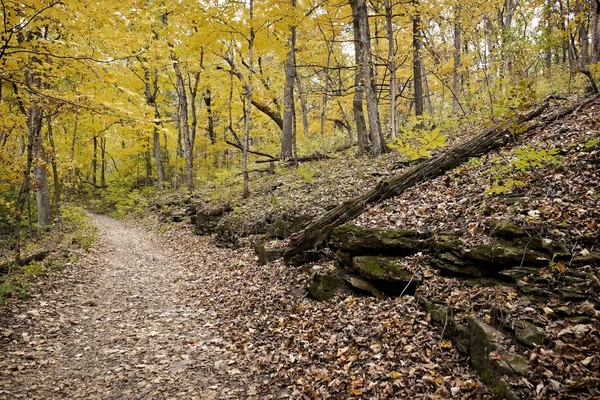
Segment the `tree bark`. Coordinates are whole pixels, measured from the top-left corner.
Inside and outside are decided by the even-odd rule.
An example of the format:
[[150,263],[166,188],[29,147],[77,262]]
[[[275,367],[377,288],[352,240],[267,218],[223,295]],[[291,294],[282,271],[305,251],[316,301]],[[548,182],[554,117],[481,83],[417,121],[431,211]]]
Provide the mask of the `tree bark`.
[[461,60],[461,28],[460,13],[461,11],[460,6],[455,6],[454,38],[454,54],[453,77],[453,98],[452,115],[458,115],[460,108],[459,98],[461,91],[461,76],[460,72]]
[[[294,107],[294,81],[296,73],[295,59],[296,29],[293,25],[290,29],[290,37],[288,43],[289,46],[284,67],[285,80],[284,87],[284,108],[282,134],[281,149],[281,157],[286,158],[291,158],[293,154],[293,150],[294,146],[293,141],[293,123],[295,110]],[[292,0],[292,6],[296,3]]]
[[590,63],[593,64],[600,62],[600,0],[594,0],[592,5],[592,9],[591,30],[591,54]]
[[107,136],[103,135],[100,138],[100,150],[101,154],[100,161],[100,186],[104,188],[106,187],[106,137]]
[[49,144],[50,144],[52,153],[51,154],[51,163],[53,175],[54,202],[55,226],[58,230],[60,227],[60,209],[61,195],[60,182],[56,158],[56,148],[54,140],[53,129],[52,125],[51,118],[48,118],[47,124]]
[[[20,109],[27,118],[28,132],[26,152],[27,157],[25,167],[23,171],[23,178],[16,202],[15,207],[15,263],[20,263],[21,259],[21,225],[24,208],[26,203],[30,202],[31,182],[31,171],[33,166],[34,150],[34,144],[37,139],[36,136],[40,134],[42,121],[42,112],[37,103],[38,102],[32,100],[30,108],[27,111],[19,100]],[[17,86],[13,83],[13,88],[17,97],[19,97]],[[28,223],[31,225],[31,216]]]
[[395,61],[396,54],[395,42],[393,34],[392,7],[391,0],[385,0],[386,29],[388,44],[388,67],[390,75],[389,89],[390,91],[390,134],[392,142],[396,140],[397,134],[397,116],[396,112],[397,90],[396,59]]
[[93,144],[93,148],[92,167],[92,181],[93,185],[97,185],[97,173],[98,159],[97,155],[98,147],[98,135],[95,135],[92,140]]
[[382,140],[381,127],[378,109],[377,98],[375,87],[375,80],[372,59],[370,31],[368,20],[368,12],[366,0],[357,0],[357,16],[359,20],[360,38],[362,43],[360,57],[361,60],[360,67],[363,85],[365,89],[367,110],[369,125],[369,136],[371,144],[371,153],[374,157],[382,153],[384,145]]
[[185,82],[179,66],[179,62],[173,53],[171,57],[176,80],[176,85],[179,102],[179,122],[182,135],[184,155],[184,158],[186,162],[186,183],[188,191],[193,191],[194,187],[193,160],[194,159],[192,138],[190,130],[188,111],[189,107]]
[[350,0],[350,4],[352,9],[353,19],[354,47],[356,69],[354,78],[355,88],[353,99],[353,110],[354,118],[358,140],[359,152],[364,153],[369,152],[369,136],[367,130],[366,122],[363,109],[364,83],[362,77],[362,71],[361,58],[363,42],[361,38],[361,31],[359,21],[357,0]]
[[252,108],[253,86],[253,57],[255,33],[253,26],[254,13],[253,8],[254,4],[254,0],[249,0],[249,16],[250,30],[248,40],[248,78],[246,86],[246,102],[244,112],[244,129],[243,152],[243,198],[248,198],[250,193],[249,190],[248,155],[249,148],[250,126],[250,122]]
[[162,191],[164,180],[164,173],[160,143],[159,124],[160,114],[158,110],[158,105],[154,103],[154,116],[155,118],[153,130],[153,141],[154,155],[155,163],[157,171],[157,189]]
[[418,0],[413,0],[414,11],[412,31],[413,47],[413,70],[415,114],[417,116],[422,116],[424,109],[422,78],[421,55],[421,19]]
[[314,220],[303,230],[290,237],[290,243],[286,249],[284,256],[288,262],[302,252],[311,250],[323,244],[336,227],[358,216],[370,205],[401,194],[406,190],[420,183],[441,175],[471,158],[483,155],[513,140],[519,131],[523,135],[535,129],[557,120],[574,111],[599,99],[597,95],[580,103],[571,106],[566,109],[542,118],[538,122],[526,125],[523,129],[517,127],[516,131],[510,128],[525,124],[540,116],[548,106],[548,102],[527,114],[519,117],[499,128],[491,128],[476,137],[437,156],[429,159],[412,168],[407,172],[377,184],[373,189],[354,199],[345,202],[331,210],[321,217]]
[[[306,139],[309,135],[308,109],[308,106],[306,96],[301,80],[296,72],[295,79],[298,90],[298,97],[300,101],[300,105],[301,109],[303,130],[303,135]],[[296,59],[295,61],[296,65]]]
[[423,57],[421,57],[420,64],[421,64],[422,74],[423,87],[424,93],[424,100],[427,112],[432,117],[434,113],[428,82],[428,78]]
[[212,92],[208,89],[203,92],[203,97],[204,101],[207,111],[207,131],[212,145],[216,144],[217,139],[215,129],[214,116],[212,108]]
[[153,74],[150,73],[150,69],[144,64],[144,60],[140,57],[137,57],[144,73],[143,81],[144,87],[144,93],[147,105],[153,107],[154,111],[154,117],[152,141],[153,151],[151,152],[148,148],[146,171],[146,184],[149,184],[151,173],[151,165],[150,160],[151,154],[153,154],[157,175],[157,180],[156,184],[158,190],[163,190],[164,174],[160,145],[159,124],[160,115],[156,101],[159,92],[158,79],[158,72],[155,70]]
[[[35,193],[38,216],[37,224],[39,229],[43,229],[50,224],[52,218],[50,196],[46,165],[47,163],[43,143],[43,138],[41,133],[44,114],[38,101],[34,94],[30,95],[30,105],[27,113],[29,136],[33,141],[32,146],[33,158],[36,162],[33,163],[33,176],[35,187]],[[29,88],[38,90],[41,86],[41,81],[39,77],[29,71],[25,71],[25,77],[26,83]]]

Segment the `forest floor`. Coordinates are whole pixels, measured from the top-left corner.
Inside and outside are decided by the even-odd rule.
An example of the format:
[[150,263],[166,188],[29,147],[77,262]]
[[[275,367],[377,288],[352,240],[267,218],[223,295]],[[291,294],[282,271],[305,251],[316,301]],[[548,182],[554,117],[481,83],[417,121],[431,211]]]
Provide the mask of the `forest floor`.
[[92,215],[98,230],[98,241],[79,262],[69,267],[61,278],[48,282],[28,301],[9,301],[0,312],[0,345],[3,355],[0,361],[0,399],[54,399],[71,398],[125,399],[345,398],[350,397],[387,398],[414,398],[440,393],[487,396],[484,387],[469,371],[465,360],[442,340],[440,333],[426,322],[426,315],[411,297],[381,300],[364,297],[351,297],[335,303],[318,303],[307,299],[303,288],[306,275],[279,263],[259,267],[250,251],[216,248],[212,238],[195,236],[189,227],[179,225],[161,234],[102,216]]

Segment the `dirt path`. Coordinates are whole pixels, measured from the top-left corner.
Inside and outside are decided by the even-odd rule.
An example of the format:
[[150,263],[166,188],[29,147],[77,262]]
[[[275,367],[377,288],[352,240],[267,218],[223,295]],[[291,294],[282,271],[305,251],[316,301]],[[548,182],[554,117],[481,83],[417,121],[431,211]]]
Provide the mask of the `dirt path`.
[[224,388],[223,379],[212,371],[218,365],[227,365],[228,360],[223,358],[219,338],[203,326],[206,312],[196,299],[186,294],[188,269],[184,268],[156,237],[104,216],[93,216],[100,238],[99,242],[81,262],[81,267],[68,272],[66,279],[3,318],[2,335],[2,360],[0,366],[0,399],[31,398],[49,399],[78,398],[118,399],[131,398],[235,398],[235,389]]
[[101,216],[92,216],[99,231],[99,242],[76,263],[65,269],[65,276],[48,284],[30,300],[13,302],[0,313],[0,399],[365,399],[429,398],[433,393],[447,399],[456,391],[478,398],[487,397],[486,391],[468,368],[465,359],[452,348],[443,345],[439,332],[427,323],[427,316],[412,297],[379,300],[361,296],[345,296],[321,303],[307,299],[305,287],[307,278],[314,271],[330,268],[326,263],[298,270],[276,262],[263,266],[257,265],[251,249],[230,250],[215,247],[213,238],[194,235],[188,224],[178,224],[160,234],[141,229]]

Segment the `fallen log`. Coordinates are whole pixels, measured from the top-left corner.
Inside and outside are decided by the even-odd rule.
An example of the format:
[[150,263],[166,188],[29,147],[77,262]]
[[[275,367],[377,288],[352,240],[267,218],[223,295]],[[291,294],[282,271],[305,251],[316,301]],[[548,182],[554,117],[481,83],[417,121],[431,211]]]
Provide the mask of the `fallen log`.
[[498,127],[491,128],[470,140],[419,164],[408,171],[395,177],[379,182],[374,188],[362,195],[341,204],[313,221],[303,230],[291,236],[289,244],[284,253],[284,259],[288,262],[293,262],[294,257],[303,252],[314,249],[324,243],[329,237],[333,229],[360,215],[368,206],[399,195],[408,189],[420,183],[439,176],[452,169],[471,158],[483,155],[506,144],[520,135],[526,135],[534,130],[563,117],[597,100],[597,95],[557,112],[543,117],[538,122],[531,122],[542,115],[549,105],[549,99],[545,100],[542,105],[532,111]]
[[288,163],[301,162],[314,161],[318,161],[332,158],[327,155],[319,153],[318,152],[305,156],[300,156],[296,158],[281,158],[281,157],[273,159],[263,160],[258,160],[254,162],[258,163],[265,163],[275,161],[287,161]]

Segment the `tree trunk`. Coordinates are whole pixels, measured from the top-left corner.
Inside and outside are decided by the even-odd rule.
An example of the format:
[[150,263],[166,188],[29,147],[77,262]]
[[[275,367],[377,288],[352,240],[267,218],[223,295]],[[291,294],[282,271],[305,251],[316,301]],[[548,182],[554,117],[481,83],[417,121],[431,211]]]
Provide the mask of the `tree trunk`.
[[[581,19],[578,24],[579,41],[581,45],[580,54],[581,63],[585,68],[589,63],[589,47],[588,28],[587,24],[583,20],[584,16],[581,16]],[[587,14],[585,18],[587,21]]]
[[48,118],[47,124],[48,130],[48,137],[51,148],[51,163],[53,175],[54,202],[55,226],[57,230],[60,229],[60,208],[61,196],[60,183],[57,165],[56,156],[56,148],[54,140],[51,118]]
[[414,11],[412,28],[413,50],[413,80],[415,111],[415,116],[423,116],[424,108],[422,78],[421,55],[421,33],[420,20],[421,20],[418,0],[413,0]]
[[325,124],[329,97],[329,93],[331,86],[330,72],[331,60],[333,51],[329,43],[326,43],[327,49],[327,58],[325,72],[325,87],[322,98],[322,106],[320,116],[320,133],[321,137],[325,137]]
[[544,74],[550,78],[552,74],[552,51],[553,47],[549,38],[551,34],[552,30],[552,8],[553,0],[546,0],[544,7],[544,36],[546,37],[545,60],[545,67]]
[[511,129],[539,117],[548,106],[547,102],[533,111],[506,124],[502,124],[505,128],[491,128],[476,137],[437,156],[429,159],[411,169],[407,172],[377,184],[375,188],[356,198],[345,202],[331,210],[321,217],[314,220],[302,231],[291,236],[289,245],[286,249],[284,257],[288,261],[302,252],[314,249],[328,239],[331,232],[338,226],[358,216],[370,205],[401,194],[406,190],[420,183],[441,175],[471,158],[480,156],[513,140],[519,131],[521,135],[555,121],[584,106],[598,100],[598,95],[581,103],[573,105],[564,110],[542,118],[536,123],[527,124],[523,129]]
[[392,14],[392,5],[391,0],[385,0],[386,24],[386,29],[388,44],[388,67],[390,75],[389,89],[390,91],[390,133],[392,142],[396,141],[397,133],[396,109],[397,93],[397,86],[396,63],[395,59],[396,55],[395,42],[393,34]]
[[51,210],[50,193],[47,173],[46,156],[43,144],[43,138],[41,134],[41,117],[39,123],[34,121],[32,128],[39,130],[34,134],[36,139],[34,143],[34,156],[37,161],[34,166],[33,172],[35,188],[35,193],[38,218],[38,229],[43,229],[49,225],[52,219]]
[[106,138],[104,134],[100,139],[100,150],[101,154],[100,161],[100,186],[103,188],[107,187],[106,186]]
[[142,58],[138,56],[138,59],[144,72],[144,76],[143,80],[144,86],[144,92],[147,105],[153,107],[155,120],[154,123],[152,140],[153,142],[153,152],[151,152],[149,144],[148,148],[146,164],[146,184],[149,184],[151,173],[151,154],[153,153],[157,174],[157,189],[162,191],[164,179],[164,174],[162,162],[162,156],[160,147],[159,124],[160,115],[156,101],[159,92],[158,79],[158,71],[155,70],[152,76],[149,69],[144,63]]
[[[284,104],[283,123],[281,149],[281,158],[291,158],[293,154],[293,122],[295,110],[294,107],[294,81],[296,73],[295,60],[296,30],[293,25],[290,29],[290,37],[288,43],[289,46],[286,59],[284,66],[285,79],[284,90]],[[294,1],[292,1],[292,5],[294,5]]]
[[[73,163],[75,155],[75,151],[77,140],[78,129],[79,117],[79,113],[77,113],[75,117],[73,132],[69,157],[70,165],[67,177],[66,194],[69,199],[73,193],[73,175],[74,177]],[[65,132],[66,134],[66,127]]]
[[97,155],[98,145],[98,137],[96,134],[93,138],[93,148],[92,169],[92,182],[95,187],[97,184],[97,173],[98,159]]
[[[28,113],[23,107],[21,111],[27,115],[28,128],[27,149],[27,158],[25,167],[23,171],[23,178],[16,202],[15,207],[15,263],[19,264],[21,260],[21,229],[22,217],[25,205],[30,201],[31,183],[31,172],[33,164],[34,154],[34,144],[41,132],[42,116],[42,112],[39,108],[36,101],[32,101]],[[14,90],[17,95],[17,86],[13,85]],[[31,217],[29,217],[29,224],[31,224]]]
[[206,89],[203,93],[203,97],[204,101],[207,111],[207,130],[209,138],[212,145],[216,144],[217,139],[215,130],[213,110],[212,109],[212,94],[210,89]]
[[193,160],[194,156],[193,151],[193,146],[188,117],[188,109],[189,107],[186,88],[183,76],[179,67],[179,62],[176,57],[172,53],[171,57],[176,79],[176,84],[179,101],[179,123],[182,134],[184,157],[186,164],[186,183],[188,191],[193,191],[194,187]]
[[159,124],[160,115],[158,110],[158,106],[154,103],[154,115],[155,119],[153,131],[153,140],[154,156],[157,173],[157,190],[163,190],[164,174],[162,158],[162,154],[160,145]]
[[366,0],[357,0],[357,16],[359,20],[360,38],[362,42],[360,58],[361,57],[360,69],[362,73],[362,80],[365,88],[366,100],[369,124],[369,134],[371,145],[371,155],[376,156],[382,153],[384,144],[382,140],[381,128],[375,86],[375,81],[370,40],[370,33]]
[[590,63],[593,64],[600,62],[600,0],[594,0],[592,6],[591,30],[591,48],[592,46],[591,54]]
[[246,88],[246,102],[244,112],[244,130],[243,153],[243,197],[245,198],[249,197],[249,184],[248,161],[249,142],[252,105],[253,87],[253,57],[255,33],[252,24],[253,24],[254,14],[253,10],[254,0],[249,0],[249,13],[250,31],[248,41],[248,78]]
[[512,77],[513,63],[513,58],[512,51],[510,48],[512,41],[512,34],[513,20],[516,7],[515,2],[517,0],[505,0],[503,15],[503,20],[501,20],[502,26],[502,50],[503,54],[502,75],[504,77],[508,75]]
[[457,115],[460,110],[460,106],[461,80],[460,65],[461,67],[461,30],[460,13],[461,11],[460,6],[455,6],[454,38],[454,54],[453,77],[453,99],[452,114]]
[[[303,134],[304,138],[307,138],[309,135],[308,109],[308,106],[305,92],[300,78],[296,72],[295,79],[298,90],[298,97],[300,101],[301,112],[302,116]],[[295,62],[296,65],[296,59]]]
[[424,99],[427,112],[430,116],[433,116],[434,112],[428,83],[428,78],[423,57],[421,57],[421,62],[422,76],[424,95]]
[[369,152],[369,138],[363,109],[364,83],[362,77],[362,71],[361,58],[363,42],[361,39],[361,31],[359,22],[359,18],[357,10],[357,0],[350,0],[350,4],[352,9],[353,18],[354,48],[356,68],[354,79],[355,89],[353,99],[353,111],[359,147],[359,152],[364,153]]

